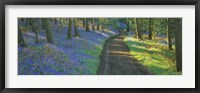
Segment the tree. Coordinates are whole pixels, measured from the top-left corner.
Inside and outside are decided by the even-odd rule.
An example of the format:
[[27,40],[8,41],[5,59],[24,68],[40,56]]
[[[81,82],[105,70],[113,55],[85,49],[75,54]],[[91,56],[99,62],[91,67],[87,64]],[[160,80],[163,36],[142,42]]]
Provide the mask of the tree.
[[53,37],[51,31],[50,32],[49,19],[47,18],[43,18],[42,21],[44,24],[46,31],[47,42],[53,44]]
[[86,20],[86,32],[89,32],[90,31],[89,26],[89,21],[87,17]]
[[168,46],[169,50],[172,50],[172,36],[174,28],[174,19],[172,18],[168,18]]
[[97,18],[97,29],[99,32],[101,25],[100,24],[100,20],[101,19]]
[[136,31],[137,35],[137,39],[141,39],[140,40],[142,39],[142,34],[140,33],[141,31],[140,30],[141,28],[140,27],[139,18],[136,18],[136,20],[137,32]]
[[35,36],[36,38],[35,43],[38,43],[38,38],[37,29],[35,25],[35,21],[34,23],[35,20],[31,18],[30,17],[29,21],[33,32],[35,32]]
[[152,23],[153,19],[151,18],[149,18],[149,40],[152,40],[152,36],[153,28],[153,21]]
[[86,18],[83,18],[83,22],[81,23],[83,23],[83,27],[86,27]]
[[19,30],[18,35],[18,43],[21,44],[24,48],[26,45],[26,44],[23,37],[20,26],[18,24],[18,32]]
[[126,22],[127,26],[126,27],[126,31],[128,31],[129,33],[130,29],[130,23],[129,18],[126,18]]
[[60,20],[60,30],[62,30],[62,28],[63,28],[65,23],[64,23],[66,19],[62,18],[58,19]]
[[54,18],[55,25],[57,25],[57,18]]
[[138,35],[137,31],[138,33],[137,24],[136,18],[132,18],[132,26],[133,24],[132,28],[133,26],[134,38],[135,36],[138,40]]
[[30,24],[30,20],[27,18],[26,17],[25,24],[26,22],[25,26],[29,26]]
[[177,71],[182,71],[182,19],[180,18],[176,18],[174,19],[175,21],[175,38],[176,52],[176,63]]
[[77,18],[74,18],[74,25],[75,37],[78,37],[79,36],[78,29],[78,23]]
[[165,35],[168,36],[168,18],[166,18],[165,23]]
[[69,21],[68,30],[67,39],[72,39],[72,34],[71,36],[72,32],[72,18],[69,18],[68,21]]
[[92,29],[94,32],[95,28],[95,20],[96,19],[92,18]]
[[46,29],[45,23],[42,18],[42,29]]

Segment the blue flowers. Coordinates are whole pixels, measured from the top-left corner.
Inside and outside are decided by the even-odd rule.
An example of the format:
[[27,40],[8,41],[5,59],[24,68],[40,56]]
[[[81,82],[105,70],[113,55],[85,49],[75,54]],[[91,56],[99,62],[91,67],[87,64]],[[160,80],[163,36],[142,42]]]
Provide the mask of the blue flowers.
[[[68,27],[66,26],[65,25],[63,29],[58,29],[60,25],[53,25],[55,26],[51,26],[53,31],[52,32],[53,36],[54,44],[50,44],[46,42],[46,35],[44,30],[40,30],[38,31],[38,35],[39,43],[35,44],[35,36],[34,32],[28,31],[23,33],[24,38],[26,43],[27,43],[27,47],[22,48],[21,46],[18,46],[18,74],[21,75],[66,75],[95,74],[98,68],[99,64],[99,57],[98,57],[103,48],[102,48],[105,40],[109,38],[109,37],[119,33],[116,31],[106,31],[103,33],[98,32],[100,31],[94,31],[86,32],[83,28],[79,28],[78,33],[79,31],[80,37],[74,37],[74,31],[72,31],[73,38],[70,40],[67,39],[67,31]],[[89,51],[90,52],[85,52],[85,51]]]

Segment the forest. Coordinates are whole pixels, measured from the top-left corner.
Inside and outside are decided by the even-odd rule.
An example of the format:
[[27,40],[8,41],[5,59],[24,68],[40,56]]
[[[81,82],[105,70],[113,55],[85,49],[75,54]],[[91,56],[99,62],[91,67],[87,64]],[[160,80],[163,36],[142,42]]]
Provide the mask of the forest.
[[181,75],[182,73],[182,18],[110,18],[101,18],[103,17],[95,18],[86,18],[82,17],[78,18],[58,18],[18,18],[18,75]]

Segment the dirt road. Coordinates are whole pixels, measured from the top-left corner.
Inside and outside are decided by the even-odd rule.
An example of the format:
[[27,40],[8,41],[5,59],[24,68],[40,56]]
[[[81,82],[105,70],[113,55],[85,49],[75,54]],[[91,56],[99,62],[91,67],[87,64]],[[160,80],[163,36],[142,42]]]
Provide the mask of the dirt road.
[[145,67],[137,60],[130,54],[129,49],[125,43],[124,44],[123,40],[127,34],[123,33],[109,40],[107,44],[105,46],[102,57],[102,62],[99,69],[98,74],[101,75],[148,75],[149,73]]

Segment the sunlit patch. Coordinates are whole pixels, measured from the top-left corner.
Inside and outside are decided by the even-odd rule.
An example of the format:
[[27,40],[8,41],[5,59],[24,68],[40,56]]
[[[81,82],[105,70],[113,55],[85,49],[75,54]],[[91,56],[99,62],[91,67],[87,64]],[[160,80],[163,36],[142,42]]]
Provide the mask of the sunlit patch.
[[[172,51],[168,50],[167,45],[165,44],[157,43],[159,42],[155,40],[155,41],[152,40],[140,41],[131,37],[126,37],[124,40],[124,41],[129,47],[131,51],[130,52],[133,56],[135,58],[141,62],[143,64],[148,67],[148,68],[153,74],[160,75],[166,75],[181,74],[178,72],[176,72],[175,57],[175,52],[173,49]],[[158,39],[161,41],[163,41],[160,38]],[[164,39],[163,42],[165,41]]]

